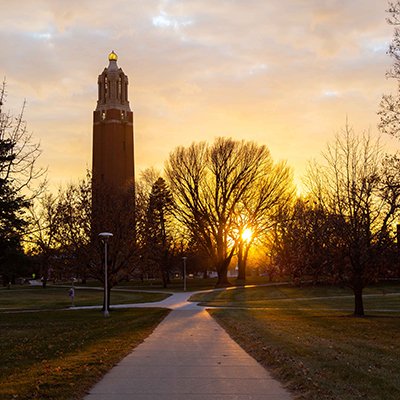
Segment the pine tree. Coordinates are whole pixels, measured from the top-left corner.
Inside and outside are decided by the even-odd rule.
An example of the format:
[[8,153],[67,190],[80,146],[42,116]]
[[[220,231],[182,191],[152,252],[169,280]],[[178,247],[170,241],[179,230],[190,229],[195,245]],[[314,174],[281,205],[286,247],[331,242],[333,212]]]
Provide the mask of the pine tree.
[[11,269],[9,265],[15,265],[15,260],[23,254],[21,243],[27,224],[24,214],[27,206],[40,192],[43,186],[33,186],[34,182],[45,174],[46,170],[36,167],[36,162],[41,153],[39,144],[32,143],[32,135],[27,131],[25,122],[23,118],[24,106],[16,117],[9,112],[3,112],[3,106],[6,95],[6,86],[4,81],[0,89],[0,274],[4,285],[15,280],[16,271]]
[[168,232],[169,219],[172,206],[172,195],[164,179],[160,177],[153,185],[150,195],[147,213],[147,236],[146,241],[148,250],[149,258],[153,263],[157,265],[162,277],[164,287],[166,287],[169,282],[170,258],[170,242]]

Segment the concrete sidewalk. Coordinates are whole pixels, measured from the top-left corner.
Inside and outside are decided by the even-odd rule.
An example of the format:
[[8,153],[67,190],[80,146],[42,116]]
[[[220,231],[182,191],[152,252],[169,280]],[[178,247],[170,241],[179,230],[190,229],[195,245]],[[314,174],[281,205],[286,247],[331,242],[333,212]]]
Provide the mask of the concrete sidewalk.
[[173,310],[146,340],[116,366],[108,372],[102,380],[91,389],[85,400],[133,399],[138,400],[277,400],[291,400],[291,396],[276,380],[272,379],[268,372],[234,342],[204,309],[187,304],[184,298],[185,293],[175,297],[178,302],[174,305],[171,298],[167,303]]

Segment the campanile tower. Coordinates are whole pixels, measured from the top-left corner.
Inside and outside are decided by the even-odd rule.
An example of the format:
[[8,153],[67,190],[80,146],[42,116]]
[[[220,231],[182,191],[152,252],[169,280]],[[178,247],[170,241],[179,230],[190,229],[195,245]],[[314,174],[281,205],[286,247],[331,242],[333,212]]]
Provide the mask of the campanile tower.
[[130,108],[128,97],[128,78],[117,64],[117,55],[112,51],[109,55],[109,66],[98,76],[98,97],[97,106],[93,115],[93,158],[92,162],[93,188],[97,191],[105,189],[118,191],[133,188],[134,180],[134,150],[133,127],[133,113]]

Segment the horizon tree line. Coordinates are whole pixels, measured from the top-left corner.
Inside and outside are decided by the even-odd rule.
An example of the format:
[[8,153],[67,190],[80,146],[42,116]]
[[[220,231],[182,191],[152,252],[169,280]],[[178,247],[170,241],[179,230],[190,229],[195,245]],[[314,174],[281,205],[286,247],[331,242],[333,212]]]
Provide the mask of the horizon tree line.
[[[274,163],[267,148],[251,142],[238,141],[228,138],[217,138],[213,144],[195,143],[187,148],[179,147],[171,153],[165,168],[165,179],[153,170],[147,170],[137,184],[135,209],[129,204],[133,199],[115,191],[104,193],[103,201],[104,229],[114,233],[109,259],[109,289],[124,280],[139,276],[160,277],[166,288],[175,265],[179,268],[182,256],[190,253],[201,256],[209,269],[215,269],[218,274],[217,286],[229,286],[227,271],[233,257],[247,257],[251,246],[263,244],[269,248],[269,264],[283,276],[289,277],[296,283],[310,279],[315,283],[331,283],[345,285],[351,288],[355,295],[355,315],[364,315],[362,292],[367,285],[385,277],[398,277],[399,263],[392,225],[398,215],[400,203],[399,155],[384,155],[377,141],[367,134],[357,136],[350,127],[346,126],[324,153],[324,163],[310,163],[307,179],[308,194],[300,197],[295,195],[291,170],[283,163]],[[57,196],[45,192],[29,210],[31,232],[27,239],[35,244],[31,253],[39,255],[41,271],[45,285],[49,275],[49,269],[83,278],[91,277],[103,281],[102,247],[92,228],[91,178],[89,174],[85,179],[60,191]],[[257,236],[245,240],[242,233],[249,227]],[[246,279],[246,267],[240,279]]]

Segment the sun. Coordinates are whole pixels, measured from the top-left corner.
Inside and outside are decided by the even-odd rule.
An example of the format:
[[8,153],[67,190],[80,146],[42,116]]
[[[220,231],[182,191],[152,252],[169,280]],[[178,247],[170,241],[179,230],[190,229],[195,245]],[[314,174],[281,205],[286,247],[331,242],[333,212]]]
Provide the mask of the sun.
[[252,237],[253,233],[253,232],[250,228],[246,228],[242,233],[242,235],[241,235],[243,240],[246,241],[250,241]]

